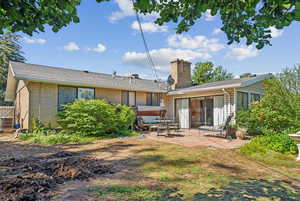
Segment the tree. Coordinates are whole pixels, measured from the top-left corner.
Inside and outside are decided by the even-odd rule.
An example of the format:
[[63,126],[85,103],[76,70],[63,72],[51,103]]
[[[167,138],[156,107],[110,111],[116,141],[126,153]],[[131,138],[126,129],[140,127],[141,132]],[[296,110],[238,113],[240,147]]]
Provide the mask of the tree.
[[244,73],[239,76],[241,78],[249,77],[253,74],[251,73],[247,72],[249,73]]
[[197,63],[196,63],[193,73],[192,80],[193,84],[201,84],[209,82],[220,81],[230,79],[234,78],[232,73],[228,73],[222,66],[217,66],[216,68],[212,62],[199,62]]
[[299,131],[300,127],[300,66],[295,66],[294,68],[288,69],[289,68],[284,69],[282,73],[278,76],[269,80],[264,81],[264,88],[265,92],[261,100],[252,104],[249,110],[243,111],[238,112],[237,121],[238,125],[246,127],[251,130],[258,129],[266,133],[271,132],[279,133],[284,132],[288,132],[290,133]]
[[7,78],[9,61],[14,61],[23,62],[26,60],[23,56],[23,52],[21,51],[21,47],[18,42],[19,42],[20,37],[19,35],[15,35],[10,32],[7,32],[2,35],[0,35],[0,105],[4,105],[4,93],[6,89],[6,82]]
[[[235,1],[231,0],[171,0],[133,0],[135,9],[141,13],[146,14],[156,12],[160,16],[156,21],[157,24],[161,25],[167,22],[172,22],[177,23],[177,33],[187,32],[192,25],[207,12],[213,15],[219,14],[223,25],[221,28],[226,34],[228,39],[228,43],[239,42],[245,38],[247,45],[255,44],[258,49],[262,48],[266,45],[271,45],[269,40],[271,36],[269,28],[273,26],[280,29],[290,25],[294,21],[300,21],[300,4],[299,0],[246,0],[242,1],[238,0]],[[66,1],[56,0],[6,0],[0,2],[0,32],[6,29],[15,32],[21,31],[30,35],[34,32],[40,31],[44,32],[44,25],[49,25],[55,33],[63,27],[72,22],[79,23],[76,7],[81,4],[81,0],[70,0]],[[110,0],[95,0],[98,2],[108,1]]]
[[295,94],[296,94],[300,95],[300,65],[298,65],[293,68],[285,68],[281,74],[279,74],[279,78],[283,85],[290,91]]

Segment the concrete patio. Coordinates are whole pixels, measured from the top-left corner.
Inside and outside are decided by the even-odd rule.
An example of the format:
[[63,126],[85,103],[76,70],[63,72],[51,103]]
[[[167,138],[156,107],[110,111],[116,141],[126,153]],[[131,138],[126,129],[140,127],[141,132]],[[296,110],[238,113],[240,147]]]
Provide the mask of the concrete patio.
[[249,142],[249,140],[244,140],[234,139],[230,140],[223,138],[213,136],[217,133],[210,131],[206,131],[202,130],[200,131],[196,129],[182,129],[177,132],[173,131],[172,130],[170,135],[167,135],[167,133],[162,133],[158,136],[157,137],[157,132],[149,132],[144,134],[146,138],[158,141],[176,144],[183,146],[189,147],[202,146],[219,148],[226,149],[233,149],[238,148],[243,145]]

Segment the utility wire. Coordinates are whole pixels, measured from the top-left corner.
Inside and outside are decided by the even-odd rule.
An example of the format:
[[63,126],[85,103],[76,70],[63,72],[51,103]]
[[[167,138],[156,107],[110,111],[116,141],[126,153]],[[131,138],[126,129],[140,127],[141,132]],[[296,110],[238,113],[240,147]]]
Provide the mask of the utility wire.
[[134,7],[134,0],[130,0],[132,1],[133,8],[135,12],[137,22],[138,22],[139,27],[142,39],[145,49],[148,61],[150,64],[152,68],[152,70],[156,80],[159,80],[155,66],[155,65],[151,56],[150,53],[145,37],[144,32],[142,27],[141,22],[139,15],[137,11]]

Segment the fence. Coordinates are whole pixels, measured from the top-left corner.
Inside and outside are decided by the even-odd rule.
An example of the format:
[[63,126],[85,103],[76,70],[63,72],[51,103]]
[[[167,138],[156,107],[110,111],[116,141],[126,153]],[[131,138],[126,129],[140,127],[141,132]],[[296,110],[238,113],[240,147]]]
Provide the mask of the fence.
[[14,113],[14,107],[12,106],[0,106],[0,129],[11,128],[13,127]]

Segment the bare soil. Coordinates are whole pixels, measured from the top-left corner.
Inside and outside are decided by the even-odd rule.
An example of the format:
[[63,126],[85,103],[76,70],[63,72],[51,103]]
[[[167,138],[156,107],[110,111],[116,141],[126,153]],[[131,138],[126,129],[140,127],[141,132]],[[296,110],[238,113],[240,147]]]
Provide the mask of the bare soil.
[[0,200],[7,201],[21,201],[50,200],[50,195],[48,194],[51,189],[55,188],[57,184],[62,184],[67,181],[72,180],[85,180],[94,176],[104,174],[114,174],[113,167],[106,165],[102,165],[101,161],[97,160],[75,153],[61,151],[46,157],[28,157],[20,159],[12,158],[2,161],[1,162],[0,193]]

